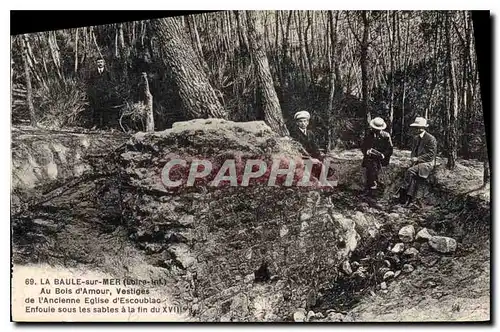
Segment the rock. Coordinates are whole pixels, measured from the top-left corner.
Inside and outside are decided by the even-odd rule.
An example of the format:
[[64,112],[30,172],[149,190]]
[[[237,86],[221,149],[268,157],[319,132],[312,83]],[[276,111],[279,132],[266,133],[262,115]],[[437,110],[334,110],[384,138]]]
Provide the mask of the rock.
[[455,251],[457,247],[457,241],[453,239],[448,237],[440,236],[434,236],[429,239],[429,245],[435,250],[441,253],[450,253]]
[[354,261],[350,263],[351,265],[351,267],[353,270],[354,271],[358,269],[360,265],[357,261]]
[[307,313],[306,321],[310,321],[312,317],[313,319],[315,316],[314,310],[313,312],[312,310]]
[[192,225],[194,222],[194,217],[193,215],[189,215],[185,214],[187,215],[182,215],[181,218],[179,218],[178,222],[183,226],[187,227]]
[[403,272],[406,273],[410,273],[414,271],[414,267],[410,264],[404,264],[404,265],[402,269]]
[[216,308],[209,308],[202,313],[200,319],[202,321],[216,321],[218,317]]
[[194,257],[193,253],[192,253],[187,245],[182,243],[177,243],[179,244],[174,244],[169,247],[168,251],[182,266],[185,269],[189,268],[194,265],[197,261],[196,257]]
[[372,259],[369,255],[365,257],[361,259],[360,258],[360,262],[365,263],[371,261],[369,260],[373,260]]
[[382,225],[374,216],[375,215],[365,214],[360,211],[356,211],[352,218],[355,223],[355,228],[357,232],[361,237],[363,239],[368,238],[375,239],[379,234],[379,230]]
[[315,317],[321,319],[326,317],[320,312],[319,312],[315,314]]
[[382,282],[380,285],[381,289],[383,290],[387,289],[387,285],[386,282]]
[[389,261],[394,265],[399,265],[400,263],[400,259],[398,255],[395,254],[389,257],[388,258]]
[[350,264],[349,261],[344,261],[343,265],[342,263],[342,268],[344,272],[348,275],[351,275],[353,272]]
[[243,316],[247,316],[249,312],[249,306],[248,299],[246,295],[242,293],[240,293],[233,297],[230,307],[230,312],[235,312],[242,315]]
[[401,270],[397,270],[395,273],[394,277],[396,278],[401,274]]
[[403,255],[408,258],[412,260],[416,259],[418,257],[419,251],[416,249],[412,247],[404,251]]
[[428,241],[432,236],[429,232],[427,228],[423,228],[423,229],[419,231],[416,235],[415,240],[418,241]]
[[307,317],[306,316],[306,310],[302,308],[300,308],[293,314],[293,318],[295,322],[305,322]]
[[389,271],[385,273],[383,277],[383,280],[388,280],[394,277],[395,275],[393,271]]
[[334,312],[329,312],[327,316],[328,321],[335,322],[342,322],[344,319],[345,315],[344,315],[340,313],[336,312],[332,311]]
[[300,215],[300,221],[306,221],[310,219],[311,219],[312,215],[312,213],[306,212],[302,212]]
[[41,227],[42,228],[49,231],[50,232],[57,232],[60,228],[58,224],[52,220],[50,220],[37,218],[32,220],[33,224],[34,224]]
[[379,251],[378,253],[377,251],[376,257],[378,260],[382,260],[385,256],[385,253],[383,251]]
[[391,270],[390,269],[390,268],[387,267],[383,267],[379,269],[379,274],[380,276],[384,276],[385,274],[386,273]]
[[398,213],[393,213],[395,212],[391,213],[387,216],[390,218],[388,219],[392,221],[397,220],[401,217],[400,216]]
[[306,221],[302,221],[300,231],[305,231],[309,226],[309,225]]
[[285,225],[281,227],[280,232],[280,237],[283,237],[287,235],[289,231],[288,227]]
[[398,254],[404,251],[404,243],[397,243],[391,250],[392,253],[394,253]]
[[366,278],[366,275],[364,271],[360,269],[359,269],[353,273],[352,276],[358,278],[358,279],[362,279]]
[[228,314],[226,314],[220,317],[220,322],[231,322],[231,316]]
[[391,267],[391,264],[389,260],[384,260],[384,262],[383,262],[386,267],[389,268]]
[[244,283],[252,283],[254,281],[255,277],[254,273],[253,273],[246,275],[244,278]]
[[411,242],[414,240],[415,232],[415,230],[413,226],[412,225],[408,225],[401,228],[398,234],[401,241],[406,243]]

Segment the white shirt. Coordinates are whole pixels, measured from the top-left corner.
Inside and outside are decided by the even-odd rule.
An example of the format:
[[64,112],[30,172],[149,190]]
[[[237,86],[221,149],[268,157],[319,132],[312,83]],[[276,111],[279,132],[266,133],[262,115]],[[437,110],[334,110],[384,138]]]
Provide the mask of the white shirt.
[[424,138],[422,137],[424,136],[426,132],[424,131],[419,134],[420,138]]
[[299,128],[301,132],[303,132],[304,135],[307,135],[306,130],[306,129]]
[[102,74],[104,68],[98,68],[98,73],[101,74]]

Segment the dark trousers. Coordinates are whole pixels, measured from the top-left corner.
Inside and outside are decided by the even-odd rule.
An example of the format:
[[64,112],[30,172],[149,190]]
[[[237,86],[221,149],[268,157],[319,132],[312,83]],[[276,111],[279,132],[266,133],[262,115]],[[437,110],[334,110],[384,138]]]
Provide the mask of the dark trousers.
[[418,165],[415,165],[410,167],[406,170],[404,179],[403,186],[402,186],[405,191],[407,196],[413,197],[416,195],[417,187],[417,180],[419,176],[418,173]]
[[378,184],[379,180],[379,174],[382,168],[382,167],[379,161],[377,160],[372,159],[368,159],[365,163],[366,186],[368,189],[376,185],[376,181]]

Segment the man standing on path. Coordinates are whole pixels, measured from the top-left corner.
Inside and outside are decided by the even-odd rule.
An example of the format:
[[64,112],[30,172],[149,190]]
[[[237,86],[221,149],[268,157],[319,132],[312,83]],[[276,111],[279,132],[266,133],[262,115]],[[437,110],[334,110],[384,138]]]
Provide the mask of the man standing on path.
[[362,163],[362,167],[364,167],[366,171],[366,190],[376,190],[379,186],[379,174],[383,166],[387,166],[389,164],[390,158],[393,152],[393,144],[389,133],[384,130],[387,126],[384,120],[380,117],[376,117],[370,121],[370,128],[363,141],[361,148],[364,157]]

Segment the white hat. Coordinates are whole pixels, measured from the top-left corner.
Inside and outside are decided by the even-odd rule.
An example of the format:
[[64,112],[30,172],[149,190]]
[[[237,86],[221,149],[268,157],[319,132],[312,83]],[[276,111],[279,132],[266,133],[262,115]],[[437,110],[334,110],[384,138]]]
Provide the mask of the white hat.
[[372,119],[369,124],[372,128],[379,130],[382,130],[386,128],[387,126],[384,120],[380,117],[375,117],[377,118]]
[[302,119],[310,119],[310,113],[306,111],[300,111],[296,113],[295,112],[294,118],[295,120]]
[[425,118],[421,117],[416,117],[414,123],[410,124],[410,127],[428,127],[427,120]]

